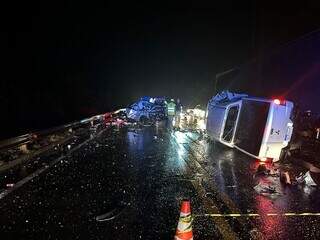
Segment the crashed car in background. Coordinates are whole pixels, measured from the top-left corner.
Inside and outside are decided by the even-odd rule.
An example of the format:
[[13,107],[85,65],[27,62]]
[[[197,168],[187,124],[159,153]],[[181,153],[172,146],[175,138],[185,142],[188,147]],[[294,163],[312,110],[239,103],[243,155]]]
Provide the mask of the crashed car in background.
[[144,122],[147,121],[156,121],[163,120],[167,117],[166,110],[166,102],[165,98],[161,97],[142,97],[139,101],[134,103],[128,107],[127,107],[126,111],[128,119],[132,119],[131,120]]
[[230,147],[234,147],[243,152],[253,157],[261,160],[265,160],[269,159],[275,161],[279,160],[282,149],[286,147],[290,141],[293,129],[293,124],[291,117],[293,110],[293,103],[289,101],[274,99],[270,99],[251,97],[245,94],[239,94],[231,93],[226,90],[215,96],[209,101],[207,109],[207,124],[206,128],[209,136],[214,139]]

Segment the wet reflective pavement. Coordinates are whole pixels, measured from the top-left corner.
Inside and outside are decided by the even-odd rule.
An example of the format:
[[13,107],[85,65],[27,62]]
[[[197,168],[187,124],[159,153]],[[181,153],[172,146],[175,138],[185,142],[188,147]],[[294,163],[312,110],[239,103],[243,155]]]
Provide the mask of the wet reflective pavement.
[[188,132],[168,132],[165,128],[157,127],[129,128],[119,128],[114,127],[106,130],[96,138],[88,142],[53,166],[7,196],[0,200],[0,239],[173,239],[179,215],[179,204],[182,199],[190,198],[192,207],[194,239],[320,239],[318,231],[320,223],[320,214],[311,216],[306,214],[320,212],[320,193],[317,188],[300,185],[287,187],[277,184],[277,194],[261,195],[253,188],[260,182],[269,181],[264,177],[253,177],[258,166],[257,162],[236,150],[227,148],[217,143],[210,143],[199,134]]

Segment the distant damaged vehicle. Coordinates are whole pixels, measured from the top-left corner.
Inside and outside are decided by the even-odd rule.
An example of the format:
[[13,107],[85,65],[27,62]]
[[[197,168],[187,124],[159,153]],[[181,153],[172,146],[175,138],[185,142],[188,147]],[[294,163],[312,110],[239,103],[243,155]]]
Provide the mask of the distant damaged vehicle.
[[128,119],[132,119],[131,120],[144,122],[149,121],[153,121],[162,120],[166,118],[167,117],[166,112],[166,103],[165,98],[159,97],[151,98],[153,97],[142,97],[139,101],[134,103],[128,107],[127,107],[126,111]]
[[269,159],[273,161],[279,160],[282,149],[286,147],[290,141],[293,129],[293,124],[291,117],[293,110],[293,103],[289,101],[274,99],[270,99],[251,97],[245,94],[238,94],[224,91],[212,98],[209,102],[207,108],[207,122],[206,126],[207,132],[210,138],[218,141],[230,147],[234,147],[247,154],[253,157],[264,161]]

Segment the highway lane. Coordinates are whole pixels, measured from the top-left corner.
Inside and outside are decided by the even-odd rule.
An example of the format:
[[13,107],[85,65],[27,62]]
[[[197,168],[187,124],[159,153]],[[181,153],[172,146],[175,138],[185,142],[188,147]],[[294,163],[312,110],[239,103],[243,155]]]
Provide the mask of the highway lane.
[[198,134],[189,132],[168,132],[165,128],[159,127],[126,128],[110,128],[94,139],[88,142],[45,172],[10,194],[0,201],[0,219],[1,239],[172,239],[178,219],[180,201],[184,198],[190,198],[194,217],[193,227],[195,239],[235,239],[263,238],[268,239],[301,239],[305,237],[311,239],[319,237],[318,231],[320,215],[301,215],[301,213],[318,213],[320,206],[318,189],[301,186],[289,187],[279,186],[279,196],[261,196],[253,189],[257,182],[253,179],[258,163],[236,150],[227,148],[217,143],[210,143]]

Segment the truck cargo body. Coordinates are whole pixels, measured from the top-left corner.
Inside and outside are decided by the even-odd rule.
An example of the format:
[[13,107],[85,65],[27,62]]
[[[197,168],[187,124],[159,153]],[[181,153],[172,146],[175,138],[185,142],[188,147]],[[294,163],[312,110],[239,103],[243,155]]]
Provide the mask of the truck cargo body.
[[282,149],[287,146],[292,134],[293,124],[290,118],[293,108],[293,103],[289,101],[284,101],[246,97],[232,102],[228,102],[212,104],[208,104],[207,129],[208,134],[211,138],[220,142],[230,147],[234,147],[251,156],[262,160],[269,159],[278,160]]

